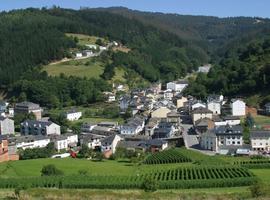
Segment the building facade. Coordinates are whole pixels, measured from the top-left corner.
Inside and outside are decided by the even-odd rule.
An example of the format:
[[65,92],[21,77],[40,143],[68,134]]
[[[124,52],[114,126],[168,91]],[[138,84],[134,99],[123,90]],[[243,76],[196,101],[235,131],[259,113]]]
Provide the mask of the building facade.
[[14,132],[14,120],[4,117],[0,116],[0,135],[7,135],[12,134],[13,136]]

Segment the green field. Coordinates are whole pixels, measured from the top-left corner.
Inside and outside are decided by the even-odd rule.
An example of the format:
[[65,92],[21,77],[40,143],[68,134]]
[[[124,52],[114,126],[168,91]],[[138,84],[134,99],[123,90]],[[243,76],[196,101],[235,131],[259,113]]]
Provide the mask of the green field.
[[103,38],[98,37],[94,36],[92,36],[81,34],[70,33],[66,33],[67,36],[77,37],[79,41],[78,43],[81,45],[91,44],[95,44],[97,40],[97,39],[101,39],[103,42],[108,43],[108,41]]
[[257,126],[270,125],[270,117],[268,116],[258,115],[254,117],[255,123]]
[[50,64],[42,68],[51,76],[58,76],[62,73],[66,75],[67,76],[74,76],[92,78],[100,78],[104,70],[104,64],[96,59],[94,58],[85,58],[87,59],[73,60],[54,64]]
[[[90,195],[96,199],[116,199],[120,197],[124,199],[130,199],[130,197],[137,199],[179,199],[180,195],[184,199],[219,199],[247,199],[251,197],[249,187],[244,185],[250,185],[254,181],[253,176],[262,181],[264,190],[267,191],[270,187],[270,169],[253,169],[249,170],[242,168],[234,167],[231,163],[239,159],[236,157],[214,156],[208,156],[194,151],[183,149],[177,149],[184,155],[191,158],[193,162],[183,163],[160,164],[154,165],[135,164],[127,162],[120,162],[116,160],[104,160],[99,162],[83,159],[74,159],[70,158],[60,159],[40,159],[32,160],[12,161],[0,164],[0,178],[3,178],[0,183],[0,187],[7,180],[11,180],[10,185],[18,180],[28,184],[49,181],[48,183],[57,185],[61,179],[64,188],[71,188],[58,190],[51,188],[56,186],[44,186],[52,189],[32,188],[22,191],[21,195],[27,199],[43,199],[44,193],[47,199],[85,199],[86,195]],[[145,176],[153,176],[159,183],[159,190],[153,193],[148,193],[141,190],[131,189],[139,187],[132,185],[134,180],[139,185]],[[61,178],[46,179],[40,177],[42,167],[48,164],[53,164],[64,172],[65,177]],[[14,196],[14,190],[10,189],[0,189],[0,197]],[[87,171],[87,176],[81,177],[78,172],[81,170]],[[199,187],[200,189],[173,189],[161,190],[167,188],[193,188]],[[115,191],[113,184],[119,182],[122,182]],[[93,189],[103,187],[110,187],[105,190]],[[243,185],[242,187],[226,187],[226,185],[231,186],[236,186]],[[214,188],[200,188],[202,187],[208,187],[207,184]],[[77,196],[72,195],[77,192],[81,193]],[[247,160],[250,158],[239,158],[242,160]],[[80,190],[80,188],[93,188],[88,189]],[[131,187],[129,190],[122,189]],[[265,195],[269,195],[268,191]]]

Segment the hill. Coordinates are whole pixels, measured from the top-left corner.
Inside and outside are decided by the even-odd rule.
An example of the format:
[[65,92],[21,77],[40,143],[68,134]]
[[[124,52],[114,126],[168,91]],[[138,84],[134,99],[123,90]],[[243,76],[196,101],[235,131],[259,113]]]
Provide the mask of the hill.
[[[44,106],[71,105],[81,102],[91,102],[100,100],[101,92],[108,87],[106,81],[114,80],[118,69],[123,69],[134,76],[138,76],[150,82],[154,82],[160,80],[164,82],[180,78],[197,69],[200,65],[210,62],[214,65],[213,70],[216,69],[215,65],[225,59],[228,51],[248,42],[259,38],[264,39],[269,32],[269,20],[265,19],[238,17],[240,18],[224,18],[155,13],[134,11],[123,8],[97,9],[82,9],[78,11],[54,7],[50,9],[26,9],[0,13],[0,41],[1,45],[0,54],[1,59],[0,66],[0,86],[5,91],[9,91],[9,96],[14,96],[20,100],[26,99],[39,102]],[[69,77],[50,77],[39,67],[70,56],[70,49],[79,48],[88,38],[84,38],[84,35],[90,35],[93,42],[98,38],[104,38],[105,40],[116,41],[125,46],[125,49],[109,50],[103,58],[103,65],[99,67],[99,63],[93,64],[93,68],[86,68],[84,63],[76,68],[70,66],[74,63],[66,65],[67,76],[79,74],[78,83],[78,89],[85,80],[81,77],[84,73],[88,79],[89,87],[93,87],[97,82],[91,78],[99,78],[100,86],[93,88],[94,92],[86,98],[82,90],[74,90],[66,92],[67,98],[63,98],[61,92],[53,92],[65,88],[69,88],[67,79],[73,79]],[[61,66],[56,65],[54,69],[50,66],[46,68],[50,75],[61,74]],[[73,96],[81,96],[79,101],[71,101]],[[41,97],[47,97],[48,101],[41,100]],[[34,83],[41,87],[33,88]],[[56,83],[54,87],[48,81]],[[229,68],[226,63],[223,68]],[[79,37],[78,41],[73,36]],[[205,83],[203,87],[209,87]],[[95,72],[92,76],[88,74]]]
[[247,102],[251,105],[256,107],[269,101],[270,97],[269,87],[270,87],[270,47],[270,36],[263,38],[255,38],[247,43],[235,44],[233,48],[227,49],[223,57],[210,71],[207,75],[200,74],[191,85],[186,92],[203,98],[209,93],[222,93],[230,97],[236,96],[249,97],[255,96],[257,98],[252,98]]
[[214,55],[216,49],[222,51],[223,47],[227,45],[230,41],[250,35],[254,36],[259,33],[267,27],[269,30],[270,20],[268,19],[259,18],[253,17],[235,17],[221,18],[210,16],[199,16],[185,15],[165,13],[153,12],[144,12],[135,10],[131,10],[123,7],[112,7],[110,8],[105,8],[93,9],[95,10],[104,11],[120,15],[131,19],[135,19],[140,21],[145,24],[153,26],[163,30],[165,30],[177,35],[178,36],[183,39],[195,43],[200,46],[204,47]]

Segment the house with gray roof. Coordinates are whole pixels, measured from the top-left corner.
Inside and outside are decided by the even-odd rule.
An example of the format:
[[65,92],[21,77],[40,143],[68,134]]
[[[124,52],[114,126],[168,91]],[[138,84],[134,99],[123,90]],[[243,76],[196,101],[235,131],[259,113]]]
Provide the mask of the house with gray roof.
[[115,153],[116,149],[116,148],[118,144],[122,139],[121,136],[117,135],[112,135],[110,136],[105,138],[101,140],[101,150],[106,158],[108,158],[113,154]]
[[31,120],[27,120],[21,123],[21,134],[24,135],[60,135],[61,133],[61,127],[58,125],[50,121],[43,121]]
[[21,114],[26,114],[33,113],[35,115],[36,119],[36,120],[40,120],[42,117],[42,111],[43,111],[41,107],[37,104],[30,102],[25,101],[25,102],[18,103],[15,105],[14,112],[15,116],[17,114],[23,113]]
[[270,131],[264,130],[252,130],[250,133],[250,142],[253,150],[260,151],[266,151],[270,152]]
[[243,145],[243,129],[241,125],[233,125],[235,126],[228,125],[224,125],[222,126],[218,126],[214,127],[214,129],[209,130],[205,133],[202,134],[200,143],[203,148],[207,147],[206,149],[218,152],[221,147],[234,147],[238,146],[239,147]]
[[120,133],[124,135],[135,135],[143,131],[145,124],[145,118],[141,116],[135,116],[135,117],[130,119],[127,123],[121,126],[120,127]]

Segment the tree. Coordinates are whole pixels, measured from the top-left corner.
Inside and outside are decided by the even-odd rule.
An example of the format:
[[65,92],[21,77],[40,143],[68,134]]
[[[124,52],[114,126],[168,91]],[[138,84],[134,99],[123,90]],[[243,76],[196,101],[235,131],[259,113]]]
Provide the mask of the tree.
[[41,171],[41,175],[44,176],[59,176],[64,174],[63,171],[60,170],[55,167],[55,165],[51,164],[44,166]]
[[87,145],[83,144],[81,147],[80,151],[79,152],[80,156],[85,158],[89,157],[90,151],[90,150]]
[[249,128],[253,128],[255,124],[255,122],[253,117],[249,112],[247,116],[245,119],[245,125]]
[[142,189],[144,189],[144,191],[149,192],[153,192],[157,190],[158,189],[158,185],[157,181],[152,178],[153,177],[147,176],[144,180],[142,184]]
[[100,38],[96,40],[96,44],[100,46],[103,46],[104,45],[101,39]]

